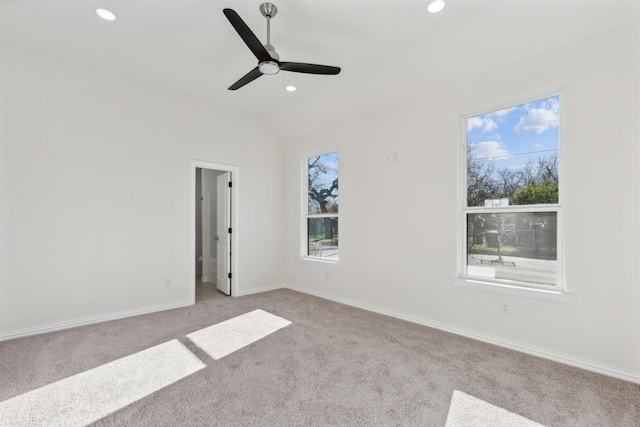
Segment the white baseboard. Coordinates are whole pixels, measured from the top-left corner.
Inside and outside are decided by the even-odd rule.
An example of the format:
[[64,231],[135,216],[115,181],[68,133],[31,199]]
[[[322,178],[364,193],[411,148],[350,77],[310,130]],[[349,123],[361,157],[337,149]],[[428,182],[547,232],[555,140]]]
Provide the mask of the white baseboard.
[[[364,303],[288,284],[276,284],[268,286],[241,291],[235,295],[237,297],[286,288],[340,303],[374,312],[473,339],[528,354],[631,382],[640,384],[640,374],[622,370],[610,366],[539,348],[457,327],[428,319],[411,315]],[[0,342],[8,340],[98,323],[188,306],[192,305],[189,301],[154,306],[70,321],[62,322],[19,330],[0,335]]]
[[0,335],[0,342],[3,341],[35,335],[67,329],[82,326],[131,317],[146,314],[193,305],[189,302],[175,303],[153,306],[103,315],[45,325],[23,329]]
[[260,293],[279,289],[287,288],[287,286],[280,284],[276,284],[274,285],[268,286],[246,290],[241,290],[235,295],[233,296],[242,296]]
[[[82,326],[146,314],[172,309],[184,307],[192,305],[189,301],[185,302],[166,304],[103,315],[74,320],[27,328],[0,335],[0,342],[25,337]],[[285,288],[283,284],[277,284],[269,286],[257,288],[239,292],[236,296],[248,295]],[[202,277],[201,282],[208,282],[208,278]]]
[[622,370],[614,367],[583,359],[508,340],[488,335],[419,317],[360,302],[291,285],[283,285],[283,287],[300,292],[359,308],[396,318],[473,339],[506,348],[557,362],[627,381],[640,384],[640,374]]

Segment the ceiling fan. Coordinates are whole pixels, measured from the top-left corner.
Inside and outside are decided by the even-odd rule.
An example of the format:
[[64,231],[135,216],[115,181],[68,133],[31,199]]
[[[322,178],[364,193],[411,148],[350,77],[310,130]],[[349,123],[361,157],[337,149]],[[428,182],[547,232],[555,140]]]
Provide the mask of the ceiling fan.
[[342,70],[338,67],[294,62],[281,62],[274,48],[270,43],[270,20],[276,16],[277,12],[277,7],[270,3],[263,3],[259,8],[261,13],[267,20],[267,42],[264,46],[234,10],[225,7],[223,12],[242,39],[259,61],[258,66],[252,70],[227,89],[232,90],[236,90],[263,75],[272,75],[277,73],[281,70],[301,73],[331,75],[337,75]]

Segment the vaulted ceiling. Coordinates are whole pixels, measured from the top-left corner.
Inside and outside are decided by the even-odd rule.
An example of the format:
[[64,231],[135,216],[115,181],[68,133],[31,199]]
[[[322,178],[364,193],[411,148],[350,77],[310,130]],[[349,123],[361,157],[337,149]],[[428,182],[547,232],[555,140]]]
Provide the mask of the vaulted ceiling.
[[[271,23],[271,40],[282,60],[341,66],[343,71],[337,76],[320,76],[285,72],[263,77],[236,91],[226,89],[258,63],[222,13],[223,8],[234,8],[262,42],[266,42],[266,22],[259,11],[260,1],[136,0],[73,1],[55,0],[46,1],[2,0],[2,45],[23,47],[85,66],[208,99],[240,113],[263,117],[286,135],[294,135],[313,121],[314,126],[326,125],[353,114],[359,114],[426,95],[461,78],[552,49],[638,19],[638,1],[448,0],[445,9],[436,15],[426,12],[427,1],[315,0],[274,0],[279,12]],[[95,7],[106,7],[118,15],[114,22],[104,21],[94,14]],[[284,88],[289,84],[297,86],[297,92],[289,93]]]

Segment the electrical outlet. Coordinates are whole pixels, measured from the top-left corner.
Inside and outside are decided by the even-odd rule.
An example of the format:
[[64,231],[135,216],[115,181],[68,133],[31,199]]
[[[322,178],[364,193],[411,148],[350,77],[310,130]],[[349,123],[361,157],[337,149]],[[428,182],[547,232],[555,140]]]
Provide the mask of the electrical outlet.
[[164,283],[164,287],[170,287],[171,285],[171,280],[170,278],[166,278]]
[[398,153],[396,152],[394,153],[388,153],[386,156],[386,162],[387,164],[391,164],[397,162],[398,160]]
[[500,313],[506,315],[510,315],[511,313],[511,309],[509,303],[502,301],[500,303]]

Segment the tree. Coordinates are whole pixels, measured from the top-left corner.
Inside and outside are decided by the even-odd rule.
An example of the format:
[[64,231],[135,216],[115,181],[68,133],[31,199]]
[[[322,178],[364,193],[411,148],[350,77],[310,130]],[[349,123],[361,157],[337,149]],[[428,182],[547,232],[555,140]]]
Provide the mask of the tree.
[[[327,180],[329,169],[321,160],[322,156],[317,156],[308,159],[308,179],[309,213],[319,210],[320,213],[334,213],[338,212],[338,205],[337,201],[338,195],[338,176],[329,181]],[[333,239],[333,232],[331,224],[331,218],[328,217],[324,219],[325,239]],[[317,209],[314,209],[314,203],[317,204]]]
[[467,144],[467,198],[468,206],[484,206],[485,200],[507,198],[512,205],[521,204],[558,203],[558,157],[557,153],[528,160],[520,169],[515,171],[509,168],[497,169],[494,161],[488,161],[476,158],[474,144]]
[[510,198],[511,195],[522,186],[522,174],[518,173],[506,168],[497,171],[494,179],[494,183],[496,198]]
[[558,156],[557,152],[545,157],[538,157],[538,179],[541,181],[549,180],[558,183]]
[[495,164],[493,161],[487,162],[480,161],[476,156],[474,151],[475,149],[472,144],[467,144],[467,200],[468,206],[483,206],[485,200],[495,198],[496,192],[493,176],[495,172]]
[[526,185],[534,183],[539,183],[548,180],[558,182],[558,156],[556,152],[548,156],[542,156],[535,159],[529,159],[522,169],[521,171],[522,175],[522,181],[523,185]]
[[330,184],[326,181],[328,170],[327,166],[320,161],[321,156],[317,156],[309,159],[308,174],[308,179],[309,195],[310,199],[317,203],[321,213],[328,213],[332,204],[336,204],[335,200],[338,196],[338,177],[332,180]]
[[520,188],[514,192],[510,199],[510,204],[515,205],[544,204],[553,204],[558,203],[558,197],[559,193],[557,181],[546,179],[541,182],[537,182],[529,184]]

